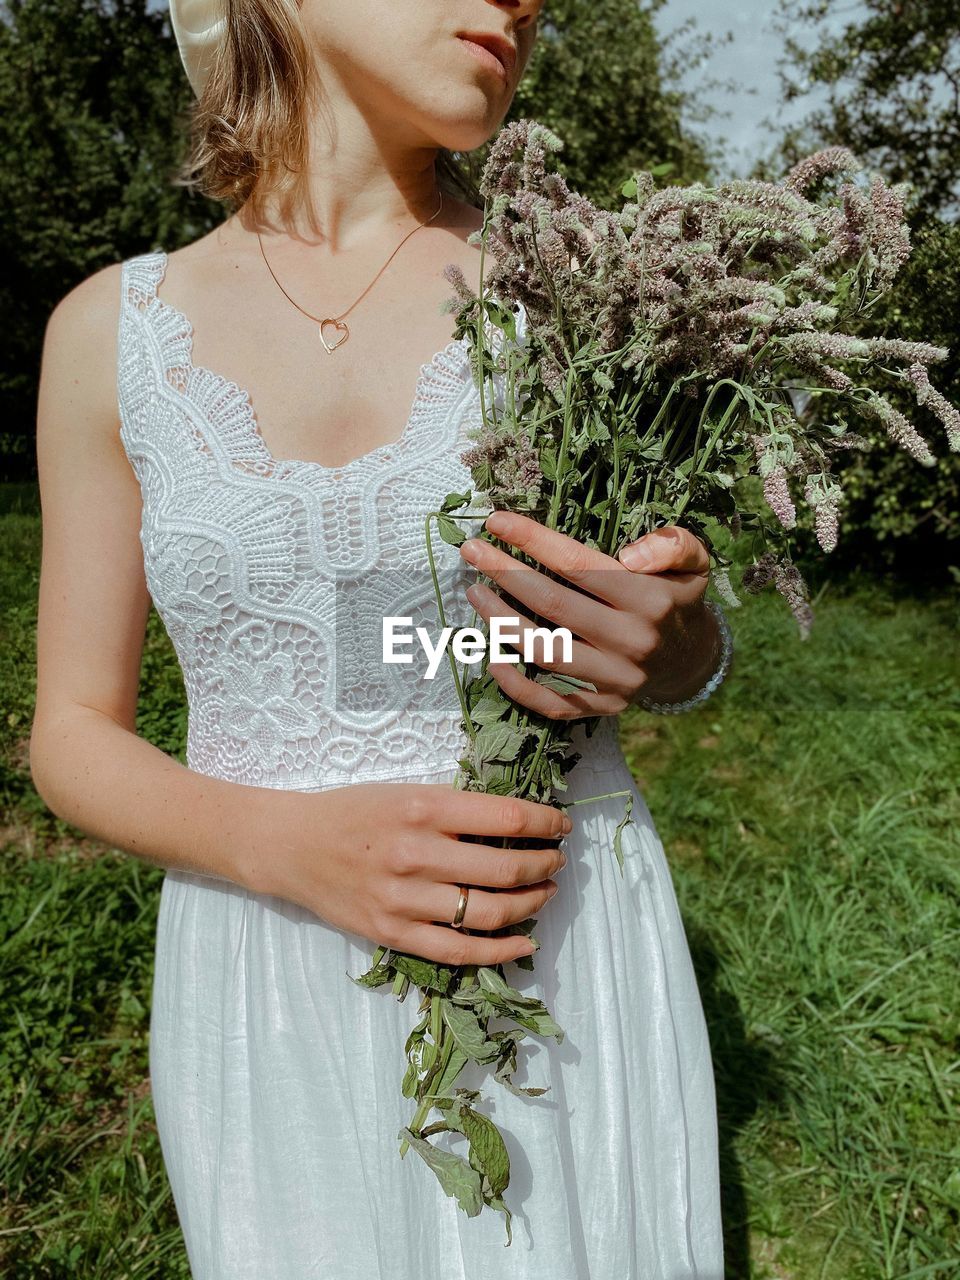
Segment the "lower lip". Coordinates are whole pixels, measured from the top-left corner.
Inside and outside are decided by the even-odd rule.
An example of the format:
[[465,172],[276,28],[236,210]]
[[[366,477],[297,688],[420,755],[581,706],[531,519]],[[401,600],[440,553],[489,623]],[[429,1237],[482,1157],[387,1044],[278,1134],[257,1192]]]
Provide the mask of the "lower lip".
[[497,57],[487,48],[467,39],[459,37],[461,43],[483,64],[498,73],[502,80],[506,82],[508,78],[506,69]]

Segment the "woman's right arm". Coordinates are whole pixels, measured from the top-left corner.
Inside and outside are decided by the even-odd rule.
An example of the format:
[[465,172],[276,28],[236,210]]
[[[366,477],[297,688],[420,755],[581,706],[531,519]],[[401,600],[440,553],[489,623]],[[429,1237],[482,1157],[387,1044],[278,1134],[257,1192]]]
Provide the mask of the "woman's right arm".
[[[120,300],[120,263],[88,277],[61,300],[49,318],[44,339],[38,399],[37,454],[42,516],[42,551],[37,634],[37,692],[30,744],[30,768],[35,787],[52,812],[92,836],[159,866],[212,876],[300,903],[329,921],[380,943],[447,963],[501,963],[528,952],[523,937],[484,938],[430,923],[452,919],[461,882],[500,890],[473,889],[464,925],[488,931],[525,920],[555,893],[563,815],[552,807],[423,784],[359,784],[312,794],[248,786],[194,772],[137,735],[135,725],[141,658],[150,603],[139,536],[142,494],[119,435],[115,352]],[[510,851],[457,839],[465,832],[492,837],[523,834],[545,842],[541,848]]]
[[236,787],[191,771],[134,732],[141,656],[150,604],[139,537],[141,502],[139,484],[120,441],[115,356],[120,297],[120,264],[113,264],[85,280],[61,300],[48,319],[43,346],[38,399],[37,458],[42,517],[42,551],[37,630],[37,693],[30,745],[30,766],[35,788],[52,811],[90,835],[158,864],[234,879],[243,871],[244,849],[258,829],[265,834],[268,807],[255,788],[238,804]]

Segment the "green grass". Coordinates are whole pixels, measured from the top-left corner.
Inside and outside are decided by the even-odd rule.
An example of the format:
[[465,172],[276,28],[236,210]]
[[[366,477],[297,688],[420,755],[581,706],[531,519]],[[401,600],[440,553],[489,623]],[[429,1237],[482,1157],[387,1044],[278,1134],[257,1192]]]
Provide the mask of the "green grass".
[[[781,599],[770,592],[729,613],[736,640],[735,671],[710,703],[682,717],[633,714],[623,722],[623,742],[667,849],[698,973],[713,1046],[720,1113],[727,1254],[730,1280],[898,1280],[960,1276],[960,1016],[956,996],[960,951],[958,832],[960,752],[956,600],[918,601],[865,582],[821,591],[812,638],[802,643]],[[2,623],[0,765],[5,815],[0,923],[0,1269],[19,1280],[185,1278],[189,1273],[161,1159],[147,1084],[149,999],[160,872],[84,837],[50,815],[30,785],[26,753],[32,703],[39,521],[28,505],[0,506]],[[180,675],[157,617],[150,616],[138,730],[181,760],[185,726]]]
[[623,740],[670,857],[710,1024],[721,1116],[727,1249],[732,1275],[867,1280],[960,1275],[960,1090],[960,1012],[956,1001],[960,948],[960,864],[958,857],[960,746],[956,602],[891,601],[870,584],[822,594],[810,639],[802,643],[782,602],[771,593],[730,614],[736,635],[736,671],[710,704],[684,717],[632,719]]

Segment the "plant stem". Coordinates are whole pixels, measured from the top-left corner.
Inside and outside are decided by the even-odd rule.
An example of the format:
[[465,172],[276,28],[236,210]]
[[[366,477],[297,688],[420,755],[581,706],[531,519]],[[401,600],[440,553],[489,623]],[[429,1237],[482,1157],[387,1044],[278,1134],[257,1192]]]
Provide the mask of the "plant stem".
[[[445,1024],[441,1024],[440,1039],[438,1043],[438,1052],[436,1060],[427,1075],[427,1079],[431,1080],[441,1078],[446,1069],[454,1047],[453,1038]],[[409,1127],[414,1134],[419,1135],[422,1126],[434,1105],[432,1097],[428,1096],[421,1101]],[[400,1157],[404,1156],[409,1146],[409,1142],[405,1138],[400,1145]]]
[[573,402],[571,393],[576,373],[575,369],[571,366],[568,372],[565,396],[562,437],[556,463],[556,481],[551,500],[546,526],[551,529],[556,529],[557,518],[564,495],[563,477],[565,473],[566,452],[569,441],[570,427],[573,414]]
[[[430,526],[431,519],[439,516],[439,512],[429,512],[425,520],[425,532],[428,558],[441,627],[446,628],[446,619],[432,545]],[[452,673],[466,728],[471,740],[475,741],[477,734],[471,718],[463,686],[452,650],[448,645],[447,656]]]
[[553,727],[548,723],[542,727],[536,749],[528,770],[527,775],[518,792],[518,796],[524,796],[530,788],[534,780],[537,767],[541,758],[546,740],[550,734]]

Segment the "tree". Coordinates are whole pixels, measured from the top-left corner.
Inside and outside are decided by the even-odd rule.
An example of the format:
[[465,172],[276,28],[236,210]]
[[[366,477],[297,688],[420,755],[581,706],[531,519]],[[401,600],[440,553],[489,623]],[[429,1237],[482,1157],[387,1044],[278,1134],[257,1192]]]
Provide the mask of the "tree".
[[[955,404],[960,404],[960,95],[960,10],[954,0],[861,0],[839,34],[815,26],[827,9],[827,0],[780,0],[780,24],[787,34],[781,79],[788,102],[819,87],[828,100],[783,136],[777,154],[757,166],[757,176],[771,177],[819,146],[845,145],[888,182],[907,182],[912,189],[907,211],[914,250],[890,293],[874,311],[865,332],[929,342],[950,349],[949,361],[935,367],[937,387]],[[854,430],[876,441],[873,451],[853,455],[838,476],[847,494],[839,545],[830,559],[859,567],[889,570],[913,582],[943,583],[947,570],[960,583],[960,456],[947,452],[941,436],[908,395],[891,397],[933,444],[937,468],[923,469],[901,450],[890,450],[881,430],[852,424]],[[803,45],[802,32],[811,25],[817,32],[812,48]]]
[[[652,19],[668,0],[591,0],[550,0],[541,17],[539,34],[525,76],[518,89],[508,119],[534,117],[555,131],[566,143],[557,165],[570,184],[598,204],[615,208],[623,201],[618,189],[634,169],[668,163],[673,164],[672,181],[706,180],[711,154],[702,139],[684,132],[683,118],[695,106],[677,86],[680,70],[679,59],[668,59]],[[706,55],[710,39],[704,38],[684,50],[687,67]],[[705,120],[709,112],[697,106],[697,119]]]
[[948,222],[956,220],[960,202],[960,9],[955,0],[861,0],[841,32],[833,35],[818,27],[819,39],[812,49],[804,46],[797,34],[822,19],[830,6],[829,0],[781,0],[780,24],[786,35],[787,66],[780,68],[785,101],[795,101],[819,86],[827,91],[827,104],[811,113],[800,128],[784,137],[784,153],[798,158],[805,139],[848,146],[860,157],[881,169],[889,182],[909,181],[915,188],[918,215],[946,214]]
[[25,479],[35,474],[34,434],[40,351],[46,320],[57,301],[82,279],[111,262],[153,246],[169,246],[197,236],[218,222],[218,207],[170,184],[169,179],[182,147],[183,114],[191,96],[165,14],[147,11],[146,0],[7,0],[0,9],[0,146],[6,162],[0,169],[0,248],[6,268],[0,287],[0,311],[5,337],[0,362],[0,404],[4,425],[0,454],[2,479]]

